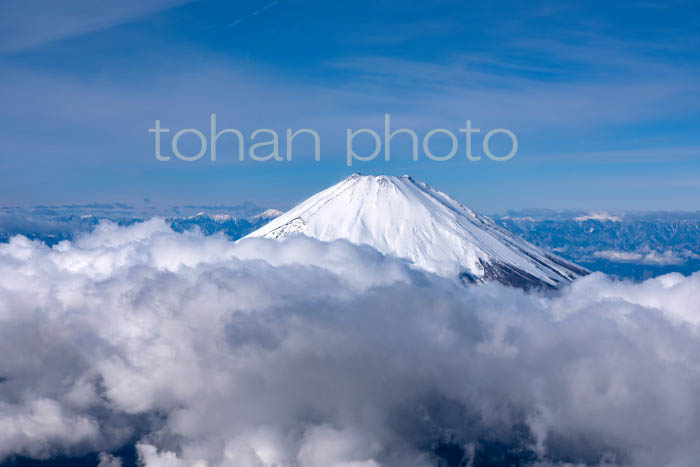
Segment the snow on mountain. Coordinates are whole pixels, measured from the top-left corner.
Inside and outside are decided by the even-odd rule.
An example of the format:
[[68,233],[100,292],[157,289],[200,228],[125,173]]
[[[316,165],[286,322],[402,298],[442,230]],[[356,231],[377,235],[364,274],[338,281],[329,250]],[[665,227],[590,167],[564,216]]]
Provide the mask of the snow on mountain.
[[218,222],[226,222],[231,220],[235,218],[231,215],[229,214],[214,214],[210,217],[215,221]]
[[510,285],[528,287],[545,285],[553,288],[588,272],[584,269],[531,244],[500,227],[490,218],[477,214],[447,195],[408,176],[367,176],[355,174],[337,184],[316,194],[247,236],[250,237],[281,238],[301,234],[325,241],[344,239],[357,244],[366,244],[384,253],[410,260],[416,266],[444,276],[458,276],[468,282],[480,282],[493,279]]
[[621,217],[609,213],[603,212],[596,212],[585,215],[576,217],[575,218],[576,221],[583,222],[589,220],[606,221],[617,222],[621,222]]
[[272,219],[278,217],[283,214],[283,212],[276,209],[268,209],[263,212],[252,217],[252,219]]

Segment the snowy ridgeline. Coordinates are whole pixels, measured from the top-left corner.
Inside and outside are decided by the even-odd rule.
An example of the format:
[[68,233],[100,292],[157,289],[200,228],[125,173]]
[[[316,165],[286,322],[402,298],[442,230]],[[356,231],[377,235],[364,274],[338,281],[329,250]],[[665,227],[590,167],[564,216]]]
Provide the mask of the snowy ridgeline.
[[556,287],[588,273],[586,270],[528,242],[500,227],[488,217],[479,215],[449,196],[409,176],[372,176],[355,174],[313,196],[248,236],[278,239],[303,234],[323,241],[346,240],[355,244],[371,246],[382,253],[406,259],[419,268],[447,277],[458,277],[469,283],[493,280],[516,287]]

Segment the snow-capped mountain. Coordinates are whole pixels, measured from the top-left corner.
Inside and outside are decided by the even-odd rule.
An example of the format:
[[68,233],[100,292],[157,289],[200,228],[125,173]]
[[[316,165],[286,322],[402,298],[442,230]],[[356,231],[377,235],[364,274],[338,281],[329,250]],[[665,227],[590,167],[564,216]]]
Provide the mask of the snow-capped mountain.
[[447,195],[408,176],[367,176],[355,174],[337,184],[318,193],[247,236],[279,239],[300,233],[324,241],[344,239],[357,244],[366,244],[384,253],[410,260],[416,266],[444,276],[458,276],[469,282],[480,282],[492,279],[514,286],[531,287],[547,286],[554,287],[572,280],[589,271],[533,245],[500,227],[488,217],[477,214]]

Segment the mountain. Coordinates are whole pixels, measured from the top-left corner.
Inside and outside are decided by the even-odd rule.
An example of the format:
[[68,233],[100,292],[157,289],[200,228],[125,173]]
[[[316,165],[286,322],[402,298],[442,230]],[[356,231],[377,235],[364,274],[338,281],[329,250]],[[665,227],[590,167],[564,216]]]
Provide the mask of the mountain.
[[[39,208],[33,207],[26,208],[4,207],[0,206],[0,243],[7,242],[13,235],[23,235],[33,240],[39,240],[51,246],[65,240],[73,240],[81,234],[90,232],[102,221],[109,221],[122,225],[130,225],[150,219],[156,214],[129,208],[114,209],[92,204],[87,205],[56,206]],[[175,232],[191,231],[195,230],[205,235],[210,235],[221,232],[231,239],[236,240],[264,225],[282,213],[274,209],[265,210],[249,202],[236,206],[175,206],[171,208],[161,209],[159,213]],[[211,209],[215,213],[209,214],[203,211],[190,215],[162,215],[166,213],[190,212],[197,208]]]
[[677,271],[687,276],[700,269],[700,213],[686,212],[669,213],[659,212],[642,213],[636,212],[599,213],[553,212],[537,212],[530,210],[526,212],[511,212],[503,216],[494,216],[494,220],[506,229],[539,246],[550,250],[587,268],[622,278],[641,280]]
[[230,214],[209,214],[202,212],[191,216],[183,217],[169,217],[165,219],[170,223],[172,229],[177,232],[197,230],[206,235],[211,235],[218,232],[222,232],[228,237],[232,239],[237,239],[259,228],[281,214],[281,212],[273,209],[269,209],[247,218],[238,218]]
[[367,176],[355,174],[337,184],[318,193],[252,233],[247,237],[281,238],[301,234],[325,241],[344,239],[353,243],[369,245],[383,253],[410,260],[415,266],[445,276],[458,276],[469,283],[496,280],[508,285],[528,288],[535,287],[555,287],[586,274],[587,270],[554,255],[522,239],[502,228],[489,218],[475,213],[447,195],[408,176]]

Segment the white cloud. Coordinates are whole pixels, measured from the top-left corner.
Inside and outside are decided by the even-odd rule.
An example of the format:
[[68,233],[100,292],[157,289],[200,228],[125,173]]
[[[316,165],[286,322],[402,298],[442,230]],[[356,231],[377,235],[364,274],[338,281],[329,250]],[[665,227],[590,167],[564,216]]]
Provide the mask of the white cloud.
[[0,455],[17,451],[24,452],[34,457],[47,457],[46,444],[59,444],[69,446],[92,440],[96,437],[98,429],[96,421],[84,415],[68,413],[57,401],[43,398],[35,398],[19,404],[0,403]]
[[604,250],[594,252],[593,257],[605,259],[616,262],[644,264],[664,266],[665,265],[677,265],[685,263],[686,259],[682,257],[678,254],[671,250],[667,250],[660,252],[655,250],[647,251],[629,251]]
[[104,452],[99,454],[98,459],[99,459],[99,463],[97,467],[122,467],[121,459]]
[[470,288],[421,272],[369,248],[297,238],[279,242],[256,239],[232,243],[223,237],[173,233],[161,220],[126,227],[102,223],[94,233],[52,249],[20,237],[0,246],[0,420],[0,458],[17,454],[46,457],[62,453],[101,452],[101,466],[117,466],[120,460],[105,454],[136,436],[140,457],[146,466],[249,467],[413,467],[435,465],[435,456],[462,456],[465,466],[476,457],[482,460],[495,453],[544,465],[582,464],[693,465],[700,452],[696,439],[700,433],[700,368],[695,360],[700,350],[700,276],[669,275],[639,284],[614,281],[596,273],[581,280],[557,297],[541,296],[492,284]]
[[582,216],[575,217],[574,220],[581,222],[589,220],[619,222],[622,220],[621,217],[605,212],[593,212]]

